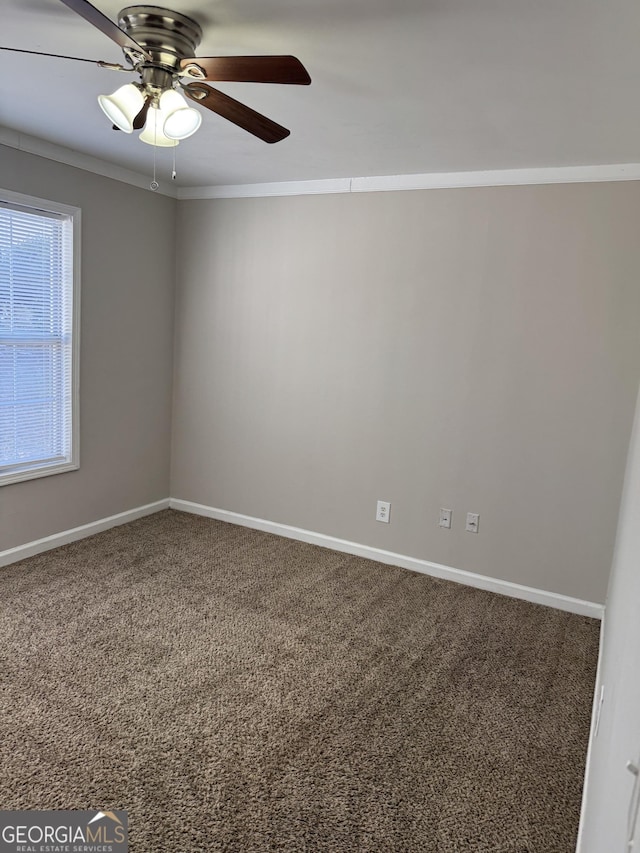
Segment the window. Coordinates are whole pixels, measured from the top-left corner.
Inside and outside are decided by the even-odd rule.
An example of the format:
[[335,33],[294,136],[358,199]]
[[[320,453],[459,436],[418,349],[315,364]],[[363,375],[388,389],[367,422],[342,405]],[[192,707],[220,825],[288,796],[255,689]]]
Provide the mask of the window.
[[78,468],[78,396],[79,234],[80,210],[0,190],[0,485]]

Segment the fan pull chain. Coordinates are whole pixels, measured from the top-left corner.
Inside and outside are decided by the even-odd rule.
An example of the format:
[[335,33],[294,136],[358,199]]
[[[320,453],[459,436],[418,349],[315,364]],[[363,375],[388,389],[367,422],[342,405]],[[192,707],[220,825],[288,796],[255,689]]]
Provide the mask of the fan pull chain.
[[156,179],[156,154],[157,148],[156,144],[157,138],[157,121],[154,116],[154,134],[153,157],[153,179],[150,185],[150,189],[155,192],[159,189],[159,184]]
[[177,176],[176,169],[176,151],[177,145],[174,145],[172,149],[173,157],[173,163],[171,179],[175,181]]

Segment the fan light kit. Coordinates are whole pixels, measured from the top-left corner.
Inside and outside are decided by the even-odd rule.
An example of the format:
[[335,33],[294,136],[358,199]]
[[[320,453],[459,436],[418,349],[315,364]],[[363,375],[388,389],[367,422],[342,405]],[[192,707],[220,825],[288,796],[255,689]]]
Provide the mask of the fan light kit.
[[[127,133],[142,129],[139,138],[145,143],[159,147],[173,147],[197,131],[201,123],[200,111],[191,107],[179,89],[186,90],[181,77],[192,78],[194,70],[181,70],[180,61],[191,58],[195,62],[194,54],[202,36],[201,28],[195,21],[183,15],[154,6],[133,6],[122,10],[118,17],[118,29],[135,43],[136,47],[124,43],[123,49],[134,70],[140,73],[141,83],[129,83],[119,88],[111,95],[99,95],[98,103],[113,126]],[[77,2],[62,0],[78,12]],[[194,73],[200,80],[205,78],[198,72]]]
[[[177,145],[179,140],[187,138],[197,131],[200,126],[202,119],[199,111],[189,106],[184,97],[174,89],[166,89],[157,100],[157,104],[152,102],[146,116],[145,127],[139,138],[144,142],[161,147]],[[130,83],[121,87],[111,95],[100,95],[97,101],[105,114],[113,124],[126,133],[133,133],[135,118],[145,106],[145,98],[142,87]]]
[[[110,70],[138,73],[141,81],[125,84],[109,95],[98,95],[98,103],[114,129],[129,134],[140,130],[139,139],[151,146],[173,148],[197,131],[202,121],[201,111],[189,105],[188,100],[201,105],[268,143],[275,143],[287,137],[290,131],[238,101],[208,85],[208,81],[251,82],[308,85],[312,81],[304,66],[294,56],[250,56],[196,57],[195,52],[202,38],[202,29],[196,21],[182,14],[156,6],[130,6],[119,12],[117,25],[86,0],[60,0],[67,6],[97,28],[122,48],[127,65],[4,47],[0,49],[88,62]],[[154,174],[153,189],[158,189]]]

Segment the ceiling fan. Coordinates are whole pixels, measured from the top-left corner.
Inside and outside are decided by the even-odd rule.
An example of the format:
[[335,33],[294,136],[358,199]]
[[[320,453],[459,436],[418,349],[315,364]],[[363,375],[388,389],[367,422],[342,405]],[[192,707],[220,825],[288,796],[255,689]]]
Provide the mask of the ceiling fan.
[[99,103],[115,129],[130,133],[139,129],[142,142],[161,147],[172,147],[195,132],[201,124],[201,113],[188,105],[186,98],[208,109],[268,143],[278,142],[290,134],[289,130],[209,85],[209,81],[253,82],[307,85],[312,81],[303,65],[293,56],[243,56],[195,57],[195,51],[202,38],[202,29],[196,21],[182,14],[156,6],[129,6],[120,11],[117,25],[87,0],[60,0],[67,6],[85,19],[122,48],[128,66],[112,63],[10,48],[0,49],[91,62],[106,69],[139,73],[140,83],[127,83],[111,95],[99,95]]

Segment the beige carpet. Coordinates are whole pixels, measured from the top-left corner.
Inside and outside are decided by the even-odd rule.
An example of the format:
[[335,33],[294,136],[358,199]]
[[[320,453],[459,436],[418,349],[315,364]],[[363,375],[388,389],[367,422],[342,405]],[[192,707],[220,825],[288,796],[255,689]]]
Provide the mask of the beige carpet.
[[592,620],[482,592],[301,543],[168,510],[0,570],[0,808],[119,808],[128,810],[133,853],[191,853],[197,851],[312,853],[417,853],[467,851],[478,853],[565,853],[574,851],[598,642],[598,624]]

